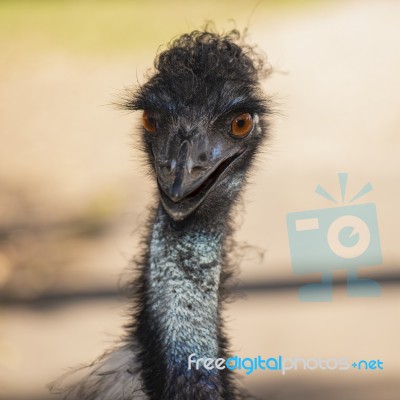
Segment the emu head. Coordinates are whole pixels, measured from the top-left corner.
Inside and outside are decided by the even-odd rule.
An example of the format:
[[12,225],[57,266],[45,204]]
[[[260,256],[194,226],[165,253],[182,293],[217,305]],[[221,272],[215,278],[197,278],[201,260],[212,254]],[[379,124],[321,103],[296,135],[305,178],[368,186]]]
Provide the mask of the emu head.
[[165,210],[174,220],[179,221],[193,215],[209,215],[227,209],[237,196],[253,158],[266,134],[266,122],[262,119],[269,112],[266,100],[261,91],[259,81],[263,71],[263,58],[250,47],[239,43],[240,35],[236,30],[224,35],[208,32],[195,31],[175,39],[155,60],[155,71],[148,81],[138,89],[126,105],[129,109],[142,110],[142,140],[151,170],[156,178],[160,199]]

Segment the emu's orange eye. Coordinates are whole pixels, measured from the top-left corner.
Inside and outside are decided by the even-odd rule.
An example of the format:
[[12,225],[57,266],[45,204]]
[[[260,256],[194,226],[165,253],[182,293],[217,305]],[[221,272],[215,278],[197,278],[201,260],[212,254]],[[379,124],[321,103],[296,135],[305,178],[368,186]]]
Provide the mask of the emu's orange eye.
[[231,127],[231,132],[235,137],[242,138],[248,135],[251,131],[253,126],[253,122],[252,117],[249,113],[244,113],[240,115],[239,115],[232,120]]
[[144,111],[142,117],[142,123],[145,130],[150,133],[154,133],[155,132],[157,127],[156,125],[156,121],[154,117],[150,115],[149,114],[147,111]]

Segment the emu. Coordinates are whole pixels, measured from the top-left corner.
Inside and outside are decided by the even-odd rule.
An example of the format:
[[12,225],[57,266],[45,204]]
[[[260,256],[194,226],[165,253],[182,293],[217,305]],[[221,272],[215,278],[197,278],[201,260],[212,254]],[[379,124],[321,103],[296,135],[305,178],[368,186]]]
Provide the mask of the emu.
[[[199,368],[188,368],[188,358],[227,358],[229,353],[228,341],[224,331],[221,311],[232,274],[229,264],[233,209],[238,200],[252,163],[268,135],[269,102],[261,89],[260,81],[267,73],[265,58],[252,47],[244,43],[239,32],[234,30],[226,34],[217,34],[206,29],[185,34],[173,41],[156,57],[153,75],[124,101],[124,108],[142,112],[140,134],[142,146],[151,175],[157,186],[157,202],[151,214],[143,254],[137,264],[139,275],[128,287],[133,303],[132,321],[127,327],[123,343],[80,371],[85,375],[75,384],[61,384],[62,398],[66,400],[231,400],[242,399],[246,395],[235,385],[233,373],[228,369],[207,369],[201,362]],[[52,390],[57,391],[57,383]]]

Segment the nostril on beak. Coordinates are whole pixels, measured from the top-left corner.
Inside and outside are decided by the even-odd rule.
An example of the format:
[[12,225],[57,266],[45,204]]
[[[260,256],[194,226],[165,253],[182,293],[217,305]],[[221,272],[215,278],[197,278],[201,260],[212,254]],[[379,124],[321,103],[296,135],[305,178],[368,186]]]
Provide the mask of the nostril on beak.
[[170,171],[171,173],[175,171],[176,167],[176,163],[177,164],[175,159],[173,159],[170,166]]
[[193,166],[193,162],[191,158],[189,158],[187,164],[187,170],[189,175],[191,174]]

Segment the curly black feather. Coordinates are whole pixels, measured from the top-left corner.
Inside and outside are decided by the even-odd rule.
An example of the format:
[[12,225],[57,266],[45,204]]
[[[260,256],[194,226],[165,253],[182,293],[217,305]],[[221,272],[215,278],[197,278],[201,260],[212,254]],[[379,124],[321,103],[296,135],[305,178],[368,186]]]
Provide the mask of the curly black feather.
[[[133,110],[165,110],[175,115],[186,107],[199,105],[209,110],[209,117],[232,109],[232,106],[239,109],[242,105],[251,103],[251,108],[260,113],[268,112],[266,101],[259,88],[260,79],[265,78],[271,71],[264,55],[242,41],[239,31],[233,30],[226,34],[220,34],[209,31],[195,31],[181,36],[169,44],[167,49],[156,57],[152,76],[134,95],[125,102],[124,107]],[[233,92],[228,96],[224,93]]]

